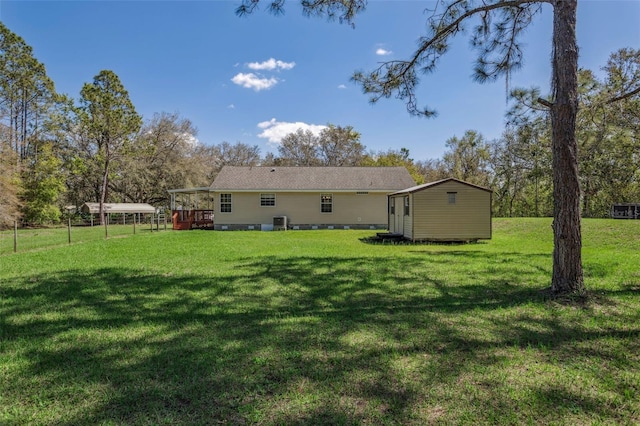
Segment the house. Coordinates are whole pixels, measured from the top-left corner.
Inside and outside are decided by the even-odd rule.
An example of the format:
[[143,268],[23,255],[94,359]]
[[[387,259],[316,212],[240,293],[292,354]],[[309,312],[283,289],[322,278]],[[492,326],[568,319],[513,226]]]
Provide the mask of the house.
[[275,228],[292,229],[332,229],[336,228],[387,229],[387,194],[414,185],[414,181],[405,167],[250,167],[224,166],[209,189],[215,193],[214,202],[215,219],[214,230],[248,229],[267,230]]
[[492,235],[491,214],[492,190],[452,178],[412,187],[389,194],[388,229],[393,234],[399,234],[413,241],[429,240],[434,241],[469,241],[481,239],[490,239]]

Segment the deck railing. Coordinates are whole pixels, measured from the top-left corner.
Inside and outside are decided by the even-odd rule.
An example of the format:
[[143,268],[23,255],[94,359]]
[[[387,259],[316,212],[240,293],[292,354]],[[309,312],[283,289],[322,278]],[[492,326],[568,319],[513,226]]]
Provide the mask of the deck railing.
[[214,222],[214,214],[213,210],[195,209],[193,210],[176,210],[172,211],[172,221],[174,230],[186,230],[196,228],[213,228]]

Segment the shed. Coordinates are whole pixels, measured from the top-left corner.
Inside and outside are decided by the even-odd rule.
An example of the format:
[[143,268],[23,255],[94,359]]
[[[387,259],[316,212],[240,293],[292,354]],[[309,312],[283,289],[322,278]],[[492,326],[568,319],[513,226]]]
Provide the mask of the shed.
[[393,234],[399,234],[413,241],[473,241],[481,239],[490,239],[492,235],[492,215],[491,211],[492,197],[492,190],[453,178],[442,180],[412,187],[389,194],[388,199],[388,229]]

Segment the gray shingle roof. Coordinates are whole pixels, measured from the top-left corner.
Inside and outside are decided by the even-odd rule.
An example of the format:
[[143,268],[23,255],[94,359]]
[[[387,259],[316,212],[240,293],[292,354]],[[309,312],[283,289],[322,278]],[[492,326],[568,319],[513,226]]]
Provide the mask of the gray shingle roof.
[[252,190],[261,191],[267,190],[276,191],[284,190],[299,191],[312,191],[316,190],[325,191],[381,191],[390,192],[414,186],[415,182],[404,167],[252,167],[224,166],[212,184],[211,189],[217,191],[248,191]]
[[412,193],[425,189],[439,185],[446,182],[453,181],[472,187],[483,190],[488,192],[492,192],[492,190],[478,185],[473,184],[454,178],[447,178],[441,180],[423,184],[403,189],[389,195],[394,195]]

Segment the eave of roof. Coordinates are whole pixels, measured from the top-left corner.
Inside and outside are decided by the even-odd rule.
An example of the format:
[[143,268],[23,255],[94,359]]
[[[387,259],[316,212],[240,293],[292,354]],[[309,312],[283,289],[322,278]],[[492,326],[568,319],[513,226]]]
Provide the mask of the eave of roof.
[[[106,213],[156,213],[156,208],[146,203],[103,203],[103,211]],[[99,203],[88,202],[83,204],[81,210],[85,211],[85,206],[89,213],[95,214],[99,213]]]
[[481,190],[489,192],[493,192],[491,189],[487,188],[467,182],[454,178],[447,178],[441,180],[428,183],[411,187],[400,191],[392,192],[389,196],[404,194],[413,193],[430,188],[437,186],[444,183],[452,181]]
[[169,193],[187,193],[206,192],[211,192],[211,188],[209,187],[196,187],[194,188],[170,189],[166,191]]

